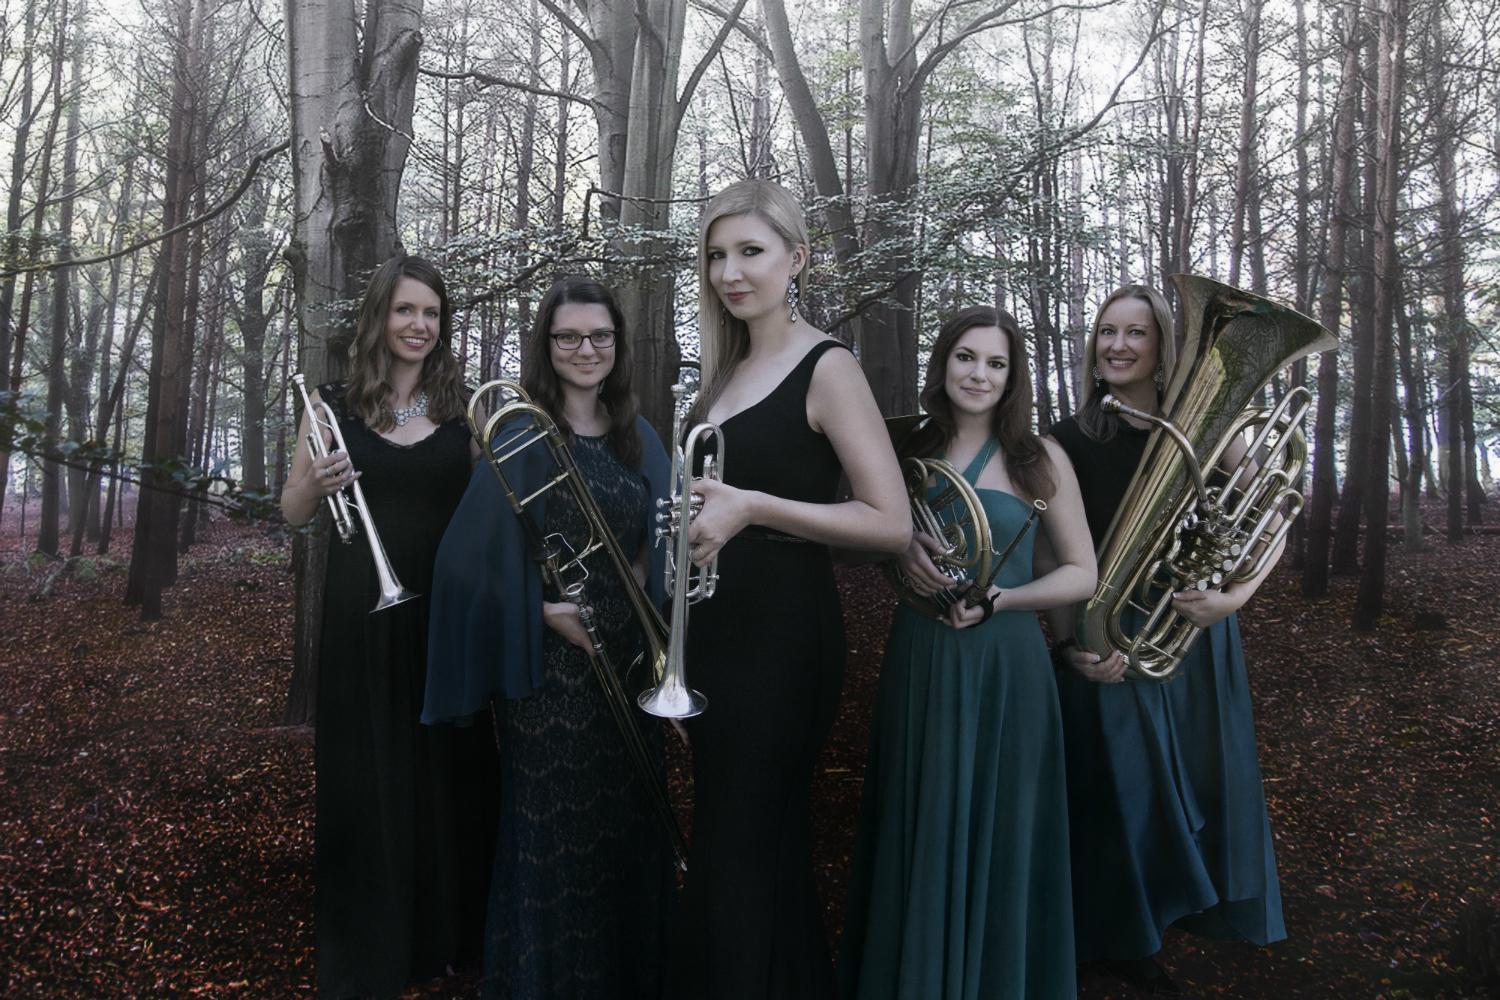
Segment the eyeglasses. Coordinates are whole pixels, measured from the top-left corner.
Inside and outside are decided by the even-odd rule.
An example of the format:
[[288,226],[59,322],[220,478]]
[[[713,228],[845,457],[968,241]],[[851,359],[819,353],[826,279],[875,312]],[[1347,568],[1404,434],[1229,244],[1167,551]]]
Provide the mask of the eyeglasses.
[[565,331],[553,333],[549,335],[558,348],[565,351],[577,350],[585,339],[589,340],[594,349],[606,349],[613,346],[617,333],[613,330],[605,329],[595,331],[591,333],[581,333],[574,331]]

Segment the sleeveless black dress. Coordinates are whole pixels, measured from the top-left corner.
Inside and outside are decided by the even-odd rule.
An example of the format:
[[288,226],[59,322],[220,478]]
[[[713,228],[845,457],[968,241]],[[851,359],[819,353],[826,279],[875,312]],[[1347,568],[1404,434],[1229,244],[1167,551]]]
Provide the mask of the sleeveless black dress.
[[[832,967],[812,871],[809,812],[812,769],[836,714],[843,676],[845,643],[829,548],[750,527],[722,547],[716,596],[692,607],[687,638],[688,681],[708,698],[707,712],[690,722],[694,777],[694,810],[681,942],[684,968],[677,992],[682,998],[819,998],[833,995]],[[816,345],[768,397],[723,422],[726,483],[795,500],[826,503],[834,500],[841,469],[831,443],[806,423],[806,396],[818,358],[841,344],[831,340]]]
[[491,726],[428,728],[419,723],[425,685],[428,603],[436,548],[470,477],[468,434],[462,420],[449,420],[423,441],[404,447],[380,437],[343,408],[343,386],[323,385],[318,392],[333,407],[372,516],[397,578],[421,597],[371,615],[379,589],[366,539],[330,540],[316,707],[316,770],[315,899],[318,995],[395,997],[410,980],[440,974],[449,963],[479,955],[493,838],[494,747]]

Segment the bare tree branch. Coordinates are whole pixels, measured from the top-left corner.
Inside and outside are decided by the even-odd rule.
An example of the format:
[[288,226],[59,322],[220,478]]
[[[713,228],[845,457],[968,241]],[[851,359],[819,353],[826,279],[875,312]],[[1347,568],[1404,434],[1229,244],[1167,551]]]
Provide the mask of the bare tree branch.
[[35,272],[42,272],[100,263],[128,255],[169,238],[176,234],[202,225],[214,219],[234,205],[250,186],[259,168],[268,160],[288,150],[292,141],[288,138],[274,147],[264,151],[252,159],[243,178],[233,192],[212,208],[197,216],[154,236],[136,242],[117,251],[86,258],[73,258],[34,265],[0,272],[0,278]]
[[677,102],[674,125],[681,122],[685,116],[688,105],[697,86],[712,60],[717,56],[729,34],[737,22],[748,0],[736,0],[736,5],[721,25],[714,38],[694,68]]
[[593,107],[597,107],[597,102],[581,95],[507,79],[477,70],[472,70],[461,72],[447,72],[423,68],[419,68],[420,75],[447,80],[457,81],[472,79],[480,83],[483,87],[500,86],[538,95],[557,98]]

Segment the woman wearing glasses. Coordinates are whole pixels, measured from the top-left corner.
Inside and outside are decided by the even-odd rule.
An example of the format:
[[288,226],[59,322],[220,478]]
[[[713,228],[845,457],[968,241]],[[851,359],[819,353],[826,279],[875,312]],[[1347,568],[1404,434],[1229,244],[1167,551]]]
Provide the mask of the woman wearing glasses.
[[[521,526],[490,467],[476,470],[438,554],[429,658],[432,663],[424,720],[432,722],[463,719],[493,704],[502,757],[500,829],[492,877],[482,996],[519,1000],[553,997],[651,998],[660,994],[664,923],[673,889],[670,850],[589,663],[590,642],[575,605],[546,590]],[[556,421],[594,500],[654,601],[662,598],[659,556],[651,531],[656,498],[667,493],[668,465],[660,440],[638,412],[622,315],[609,289],[589,278],[560,279],[543,298],[524,356],[522,387]],[[634,660],[643,640],[624,589],[602,551],[586,560],[588,594],[611,661],[622,668]],[[554,490],[528,510],[543,533],[577,541],[586,535],[586,522],[566,490]],[[545,450],[535,446],[504,468],[516,489],[532,493],[553,473]],[[659,728],[645,730],[659,755]],[[509,423],[496,432],[504,440],[516,429]]]

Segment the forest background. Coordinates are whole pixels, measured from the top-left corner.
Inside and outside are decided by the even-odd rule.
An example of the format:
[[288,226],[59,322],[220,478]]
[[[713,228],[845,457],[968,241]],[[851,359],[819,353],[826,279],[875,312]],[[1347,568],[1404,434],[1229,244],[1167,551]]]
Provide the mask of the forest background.
[[679,365],[697,356],[694,227],[704,199],[744,176],[778,178],[806,204],[815,235],[809,316],[855,348],[886,413],[913,412],[924,350],[944,316],[981,300],[1007,308],[1030,334],[1039,430],[1074,409],[1084,372],[1079,359],[1093,308],[1116,284],[1193,271],[1260,293],[1312,316],[1338,335],[1339,348],[1277,375],[1270,396],[1304,384],[1314,391],[1307,500],[1284,570],[1307,601],[1327,596],[1337,574],[1359,574],[1346,625],[1367,632],[1386,622],[1388,547],[1464,546],[1483,526],[1500,441],[1497,254],[1500,168],[1500,0],[846,0],[367,0],[0,0],[0,174],[7,178],[0,276],[0,515],[20,537],[4,559],[48,578],[127,563],[122,597],[151,621],[215,510],[260,522],[297,568],[295,665],[281,714],[292,725],[311,720],[320,587],[326,528],[277,536],[274,500],[296,446],[294,371],[313,384],[339,375],[350,306],[372,268],[399,247],[437,260],[459,305],[454,343],[472,383],[514,370],[536,298],[559,273],[596,272],[621,291],[632,333],[643,412],[665,431]]

